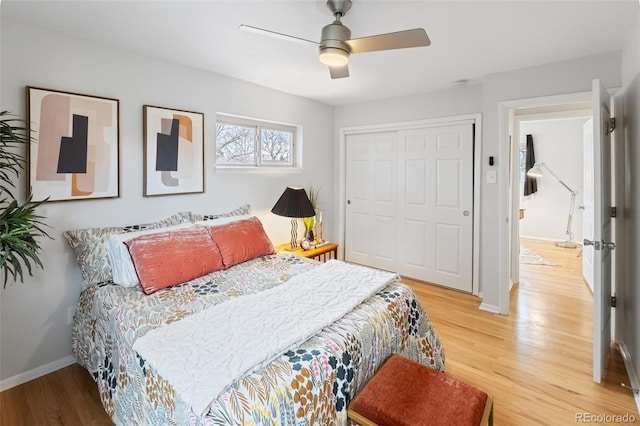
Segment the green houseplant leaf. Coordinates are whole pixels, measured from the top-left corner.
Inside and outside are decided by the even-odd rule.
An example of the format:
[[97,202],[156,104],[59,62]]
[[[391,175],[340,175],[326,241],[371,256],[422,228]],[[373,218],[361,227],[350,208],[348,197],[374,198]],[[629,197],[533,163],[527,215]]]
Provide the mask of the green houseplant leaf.
[[[312,240],[316,239],[315,238],[313,228],[315,224],[315,216],[302,219],[305,227],[305,238]],[[310,185],[307,190],[307,195],[312,206],[315,211],[318,204],[318,198],[320,189]]]
[[0,116],[0,267],[4,274],[4,289],[10,280],[24,282],[24,276],[25,270],[30,276],[34,266],[44,268],[39,256],[41,248],[37,237],[44,237],[51,238],[43,228],[47,226],[43,221],[44,217],[37,214],[36,208],[46,201],[33,202],[30,195],[24,203],[19,203],[12,191],[15,187],[15,182],[24,168],[24,158],[21,153],[31,141],[28,129],[22,119],[14,117],[6,111],[1,111]]
[[18,178],[24,167],[24,157],[15,149],[21,145],[25,145],[31,140],[27,135],[28,131],[24,125],[24,121],[18,118],[11,118],[13,117],[7,110],[0,112],[0,191],[8,195],[11,199],[15,199],[11,189],[15,188],[14,179]]

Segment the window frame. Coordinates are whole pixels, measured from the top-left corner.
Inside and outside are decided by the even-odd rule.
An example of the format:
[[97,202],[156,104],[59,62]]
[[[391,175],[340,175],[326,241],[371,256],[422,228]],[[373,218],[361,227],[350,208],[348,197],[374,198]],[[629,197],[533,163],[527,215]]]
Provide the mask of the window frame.
[[[300,127],[292,124],[275,122],[231,115],[218,113],[216,117],[215,160],[215,166],[217,169],[238,170],[246,169],[253,170],[266,170],[270,169],[277,170],[295,170],[301,168],[301,160],[298,154],[301,142],[300,133],[301,135]],[[253,163],[246,164],[236,163],[217,163],[217,125],[222,124],[241,127],[251,128],[254,132],[254,142]],[[283,132],[287,132],[291,134],[291,151],[290,156],[291,160],[289,164],[264,164],[262,158],[262,130],[270,130]]]
[[526,165],[526,144],[520,144],[519,151],[519,159],[520,179],[520,183],[524,183],[526,179],[526,172],[527,174]]

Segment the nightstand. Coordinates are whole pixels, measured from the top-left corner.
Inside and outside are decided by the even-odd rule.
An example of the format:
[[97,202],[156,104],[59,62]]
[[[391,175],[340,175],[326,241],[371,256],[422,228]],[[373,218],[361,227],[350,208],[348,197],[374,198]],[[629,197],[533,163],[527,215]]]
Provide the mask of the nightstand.
[[336,244],[330,243],[314,248],[307,250],[303,250],[301,247],[293,251],[289,251],[290,243],[285,243],[275,247],[275,252],[283,252],[290,253],[294,255],[310,258],[325,262],[331,259],[337,259],[337,253],[338,245]]

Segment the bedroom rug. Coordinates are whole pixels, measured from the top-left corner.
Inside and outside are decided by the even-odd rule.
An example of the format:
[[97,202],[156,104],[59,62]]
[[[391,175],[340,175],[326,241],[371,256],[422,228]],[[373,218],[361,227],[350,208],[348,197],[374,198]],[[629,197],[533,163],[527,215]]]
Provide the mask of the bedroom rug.
[[520,246],[520,263],[529,264],[540,265],[557,266],[557,264],[547,259],[535,252],[523,246]]

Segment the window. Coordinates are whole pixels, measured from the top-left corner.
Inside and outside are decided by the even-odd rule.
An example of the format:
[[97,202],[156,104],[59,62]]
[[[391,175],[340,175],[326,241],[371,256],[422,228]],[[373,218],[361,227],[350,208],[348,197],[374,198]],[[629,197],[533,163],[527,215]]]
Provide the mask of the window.
[[520,146],[519,152],[520,174],[520,182],[523,183],[525,182],[526,174],[527,170],[526,169],[526,146]]
[[294,167],[297,130],[296,126],[268,122],[230,116],[219,115],[216,125],[216,165],[221,166],[260,167]]

